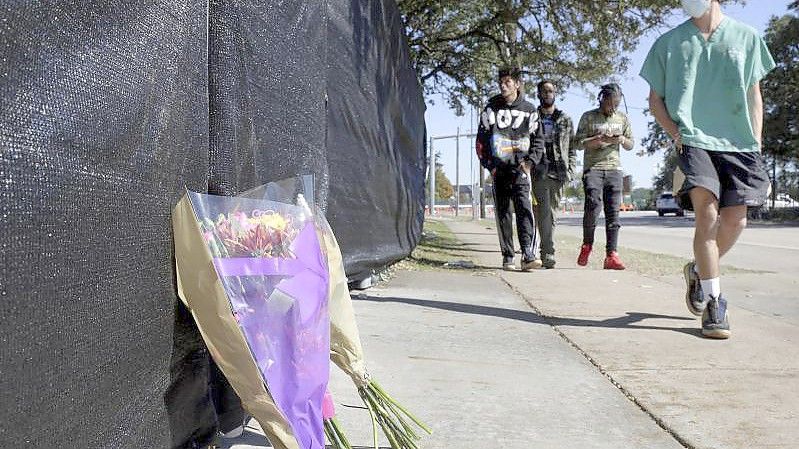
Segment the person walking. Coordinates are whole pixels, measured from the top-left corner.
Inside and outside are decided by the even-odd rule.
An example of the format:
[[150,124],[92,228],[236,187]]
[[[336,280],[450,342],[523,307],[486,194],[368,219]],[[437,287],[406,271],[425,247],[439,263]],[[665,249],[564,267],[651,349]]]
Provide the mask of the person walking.
[[619,210],[622,198],[623,180],[620,159],[620,148],[631,150],[634,144],[629,118],[618,109],[623,95],[620,85],[614,83],[602,85],[598,97],[599,107],[584,113],[581,117],[575,137],[575,143],[584,151],[583,176],[582,180],[585,194],[585,202],[583,222],[583,241],[577,261],[578,266],[586,266],[594,245],[594,235],[598,216],[604,204],[606,238],[606,255],[603,269],[624,270],[625,266],[621,260],[617,250],[619,227]]
[[685,177],[678,191],[680,206],[695,212],[693,251],[695,260],[685,265],[683,272],[687,286],[685,300],[690,313],[701,317],[701,334],[710,338],[725,339],[730,337],[727,301],[721,291],[719,261],[734,245],[746,225],[747,206],[760,206],[766,201],[769,179],[761,153],[763,118],[763,105],[759,81],[776,66],[764,41],[754,29],[723,14],[719,0],[682,0],[682,6],[689,19],[658,38],[651,48],[639,74],[650,84],[649,106],[659,125],[671,136],[678,151],[678,164]]
[[539,100],[538,114],[544,136],[545,150],[541,163],[537,165],[533,178],[533,194],[537,201],[533,208],[540,239],[540,255],[544,268],[550,269],[556,267],[555,250],[553,238],[561,196],[564,186],[573,178],[576,162],[576,152],[572,142],[574,135],[572,119],[564,112],[555,106],[557,90],[554,82],[550,80],[542,80],[537,85],[537,96]]
[[523,97],[520,69],[499,69],[498,77],[500,94],[491,98],[481,114],[476,141],[476,151],[481,164],[492,174],[495,214],[497,229],[502,256],[502,267],[506,270],[515,270],[511,202],[515,213],[518,238],[522,254],[521,270],[528,271],[541,267],[542,261],[537,256],[537,238],[534,215],[531,203],[531,191],[530,170],[540,162],[544,149],[543,136],[535,107]]

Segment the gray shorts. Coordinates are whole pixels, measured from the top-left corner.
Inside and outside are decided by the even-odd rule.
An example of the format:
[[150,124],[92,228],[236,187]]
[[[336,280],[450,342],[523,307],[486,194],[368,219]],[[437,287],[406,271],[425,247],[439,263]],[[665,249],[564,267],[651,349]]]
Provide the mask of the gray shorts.
[[759,206],[765,203],[770,182],[763,158],[760,152],[725,152],[711,151],[689,146],[683,146],[683,151],[679,154],[678,163],[685,176],[685,180],[678,192],[678,201],[681,207],[689,210],[693,209],[688,192],[695,187],[702,187],[710,191],[716,196],[720,208],[740,205],[753,206]]

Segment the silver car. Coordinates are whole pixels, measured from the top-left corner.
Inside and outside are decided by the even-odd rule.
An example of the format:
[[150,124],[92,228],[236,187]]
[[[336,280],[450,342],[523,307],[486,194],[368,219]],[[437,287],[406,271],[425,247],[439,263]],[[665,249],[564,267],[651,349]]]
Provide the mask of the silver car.
[[659,216],[663,216],[668,213],[673,213],[679,216],[684,216],[684,210],[679,206],[675,197],[672,192],[664,192],[659,195],[656,201],[656,208]]

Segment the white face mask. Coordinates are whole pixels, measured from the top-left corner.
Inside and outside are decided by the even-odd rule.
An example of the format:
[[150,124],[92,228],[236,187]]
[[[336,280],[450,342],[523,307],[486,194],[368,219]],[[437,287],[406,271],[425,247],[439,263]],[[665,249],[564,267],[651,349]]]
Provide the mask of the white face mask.
[[686,14],[694,18],[698,18],[705,14],[710,8],[711,4],[711,0],[681,0],[682,7]]

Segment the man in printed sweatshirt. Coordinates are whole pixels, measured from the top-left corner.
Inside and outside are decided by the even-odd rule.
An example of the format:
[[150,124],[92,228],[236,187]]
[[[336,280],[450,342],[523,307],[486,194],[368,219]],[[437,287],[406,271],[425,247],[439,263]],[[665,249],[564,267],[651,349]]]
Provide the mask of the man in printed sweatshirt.
[[482,166],[489,170],[493,178],[494,209],[500,246],[503,258],[502,262],[504,270],[515,270],[512,225],[511,202],[516,216],[517,233],[522,255],[521,270],[528,271],[542,267],[542,261],[537,255],[537,239],[535,221],[531,201],[531,169],[540,162],[544,151],[544,135],[539,123],[537,110],[532,104],[524,99],[520,69],[501,69],[498,74],[500,94],[491,98],[481,114],[476,143],[476,150]]

